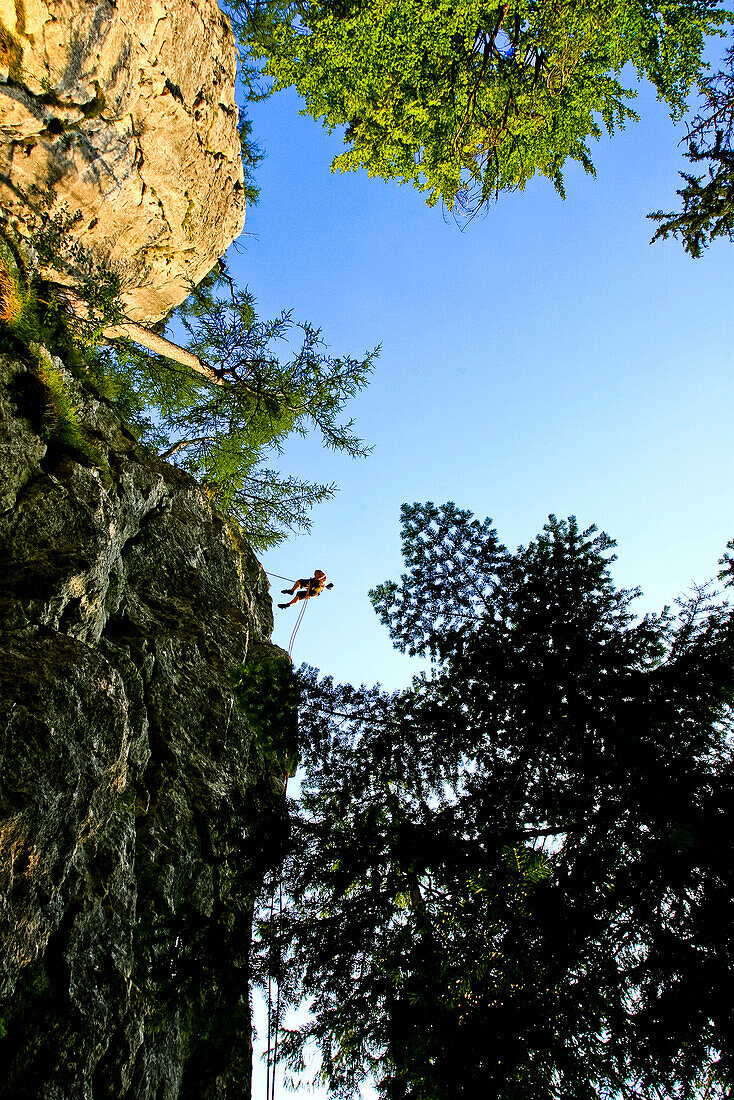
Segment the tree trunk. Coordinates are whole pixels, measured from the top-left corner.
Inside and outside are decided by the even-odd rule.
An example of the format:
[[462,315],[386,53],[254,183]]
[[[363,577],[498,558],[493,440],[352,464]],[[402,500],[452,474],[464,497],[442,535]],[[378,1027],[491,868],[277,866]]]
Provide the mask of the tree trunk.
[[[121,324],[110,326],[102,331],[106,339],[113,340],[125,338],[148,349],[152,352],[186,366],[205,377],[211,384],[222,385],[223,381],[215,372],[192,353],[161,336],[132,321],[125,320]],[[52,286],[59,299],[65,301],[72,313],[81,320],[88,320],[89,315],[86,304],[71,288],[53,282]]]

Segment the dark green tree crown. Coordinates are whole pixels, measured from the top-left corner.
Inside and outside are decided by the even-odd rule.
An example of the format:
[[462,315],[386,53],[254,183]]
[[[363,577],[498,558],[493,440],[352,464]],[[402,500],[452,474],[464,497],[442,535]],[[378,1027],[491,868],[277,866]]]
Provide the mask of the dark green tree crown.
[[434,657],[433,671],[398,693],[339,685],[302,669],[301,736],[306,747],[302,802],[283,879],[288,900],[283,912],[260,928],[289,998],[308,997],[312,1016],[302,1028],[283,1031],[284,1052],[298,1075],[308,1043],[316,1043],[332,1094],[347,1097],[368,1073],[388,1100],[450,1100],[480,1096],[560,1099],[724,1097],[734,1082],[728,989],[734,888],[727,849],[732,812],[731,712],[734,646],[731,611],[710,586],[697,589],[673,611],[636,618],[631,609],[637,591],[616,589],[611,573],[614,542],[601,532],[553,516],[529,546],[509,552],[491,525],[454,506],[414,505],[403,507],[404,576],[373,589],[372,600],[398,648]]

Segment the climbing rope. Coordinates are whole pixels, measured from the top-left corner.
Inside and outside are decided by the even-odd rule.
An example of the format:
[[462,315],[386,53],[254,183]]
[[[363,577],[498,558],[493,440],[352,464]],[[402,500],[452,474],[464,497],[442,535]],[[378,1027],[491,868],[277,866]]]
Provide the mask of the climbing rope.
[[274,1100],[275,1084],[275,1062],[271,1045],[273,1033],[277,1034],[277,1022],[273,1017],[272,983],[273,977],[273,951],[272,940],[274,929],[273,922],[275,902],[275,870],[272,872],[272,884],[270,900],[270,928],[271,942],[267,989],[268,998],[267,1013],[267,1049],[266,1072],[266,1100]]
[[[278,869],[273,869],[271,880],[270,905],[270,963],[268,977],[267,1048],[266,1081],[266,1100],[275,1100],[275,1082],[278,1057],[279,1029],[281,1014],[280,950],[281,946],[279,941],[282,930],[283,900],[282,879],[278,873]],[[283,795],[287,795],[287,789],[289,776],[286,771]],[[277,922],[275,917],[276,899],[276,880],[278,891],[278,903]],[[273,1007],[273,979],[276,985],[275,1007]]]
[[[266,1075],[266,1100],[275,1100],[275,1079],[278,1056],[279,1026],[281,1011],[281,992],[280,983],[276,978],[276,991],[275,1006],[273,1006],[272,973],[268,977],[267,1052]],[[270,916],[271,936],[275,935],[276,873],[274,869],[271,882],[270,907]],[[309,601],[304,599],[289,642],[288,655],[291,657],[294,644]],[[279,933],[283,910],[282,881],[278,881],[278,931]],[[267,575],[294,584],[294,580],[265,570]],[[286,772],[284,793],[287,792],[288,776]]]
[[[308,600],[302,600],[303,604],[292,633],[289,644],[288,653],[289,657],[291,656],[294,643],[303,618]],[[289,578],[265,570],[266,574],[271,577],[286,581],[295,585],[296,582]]]
[[[291,656],[294,643],[305,612],[307,600],[303,600],[303,604],[292,633],[289,644],[288,655]],[[286,581],[295,585],[296,582],[289,578],[265,570],[266,574],[271,577]]]
[[292,650],[300,626],[305,613],[306,607],[309,601],[307,598],[302,601],[303,605],[295,625],[290,639],[288,651],[289,658],[292,654]]
[[[279,975],[277,986],[277,991],[274,1021],[273,1064],[272,1079],[272,1100],[274,1100],[275,1094],[275,1072],[277,1064],[278,1056],[279,1026],[281,1013],[281,984]],[[282,889],[282,878],[279,878],[278,928],[278,935],[282,935],[283,896]],[[279,963],[281,962],[279,949]],[[288,777],[286,775],[286,786]]]

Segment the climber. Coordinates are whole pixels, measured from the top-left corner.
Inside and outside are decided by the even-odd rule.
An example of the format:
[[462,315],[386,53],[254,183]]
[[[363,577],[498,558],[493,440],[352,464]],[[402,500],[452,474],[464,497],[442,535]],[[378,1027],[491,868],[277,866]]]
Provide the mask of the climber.
[[279,608],[284,609],[299,601],[311,598],[320,595],[326,589],[333,589],[333,583],[326,583],[326,574],[319,569],[315,569],[313,577],[296,581],[292,588],[282,590],[284,594],[292,595],[299,589],[297,593],[289,603],[283,603],[277,604]]

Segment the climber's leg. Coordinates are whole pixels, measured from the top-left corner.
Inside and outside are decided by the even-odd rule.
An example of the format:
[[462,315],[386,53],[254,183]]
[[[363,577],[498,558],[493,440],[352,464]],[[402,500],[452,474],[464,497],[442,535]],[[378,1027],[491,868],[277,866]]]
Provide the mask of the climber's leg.
[[[305,582],[306,586],[299,591],[289,603],[284,603],[278,604],[279,608],[284,609],[293,605],[301,600],[308,599],[310,594],[308,587],[308,582]],[[290,594],[287,590],[283,590],[285,593]],[[299,581],[299,586],[304,583]]]

